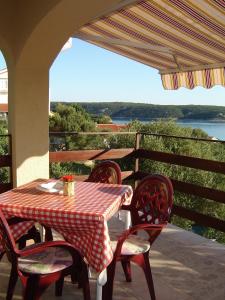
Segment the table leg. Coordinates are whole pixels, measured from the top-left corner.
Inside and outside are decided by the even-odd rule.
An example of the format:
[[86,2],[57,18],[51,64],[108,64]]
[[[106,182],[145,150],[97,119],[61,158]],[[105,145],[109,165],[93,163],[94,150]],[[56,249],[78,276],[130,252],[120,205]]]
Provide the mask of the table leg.
[[44,228],[41,224],[37,223],[36,226],[37,226],[40,233],[42,243],[45,239],[45,232]]
[[117,212],[118,213],[114,215],[119,218],[119,220],[125,223],[125,227],[124,229],[126,230],[130,228],[131,226],[131,216],[130,211],[126,210],[119,210],[121,211]]
[[102,287],[106,284],[107,280],[107,269],[105,269],[98,275],[96,283],[96,300],[102,300]]
[[131,226],[131,216],[130,211],[125,211],[125,230],[129,229]]

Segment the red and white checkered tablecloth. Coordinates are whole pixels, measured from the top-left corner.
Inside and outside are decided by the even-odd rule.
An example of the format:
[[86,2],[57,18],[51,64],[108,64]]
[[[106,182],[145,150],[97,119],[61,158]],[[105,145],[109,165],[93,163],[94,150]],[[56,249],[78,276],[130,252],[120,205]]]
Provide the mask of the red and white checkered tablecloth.
[[[31,221],[24,221],[19,223],[11,225],[10,224],[10,228],[13,236],[15,240],[16,241],[17,241],[25,234],[34,226],[35,222]],[[3,248],[1,244],[0,247],[0,254],[3,250]],[[8,217],[7,213],[6,216],[7,217]],[[1,236],[0,238],[1,240]]]
[[110,245],[107,222],[119,209],[122,204],[130,204],[132,196],[132,188],[127,185],[119,185],[84,182],[77,182],[75,185],[75,195],[70,197],[61,195],[54,193],[46,193],[36,189],[37,185],[44,181],[38,180],[25,185],[2,194],[0,194],[0,207],[7,216],[14,216],[31,219],[55,229],[64,236],[66,240],[73,244],[86,258],[90,265],[97,271],[101,271],[111,262],[113,254]]

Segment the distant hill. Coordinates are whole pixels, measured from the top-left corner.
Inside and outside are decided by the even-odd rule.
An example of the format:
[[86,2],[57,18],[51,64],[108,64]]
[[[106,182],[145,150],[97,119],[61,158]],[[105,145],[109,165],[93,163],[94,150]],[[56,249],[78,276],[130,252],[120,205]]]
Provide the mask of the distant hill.
[[[225,107],[221,106],[189,105],[159,105],[139,103],[119,102],[75,102],[80,105],[89,113],[93,115],[108,115],[112,118],[117,118],[138,119],[143,120],[165,118],[172,118],[182,120],[202,120],[221,121],[225,121]],[[58,102],[51,102],[51,110],[55,111],[54,110],[55,106]],[[71,102],[63,102],[63,104],[71,105]]]

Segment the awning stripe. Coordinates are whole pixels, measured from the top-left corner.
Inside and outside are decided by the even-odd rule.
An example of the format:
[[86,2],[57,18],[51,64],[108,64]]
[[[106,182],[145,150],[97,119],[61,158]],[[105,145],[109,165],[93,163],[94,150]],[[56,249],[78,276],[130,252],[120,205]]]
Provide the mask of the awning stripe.
[[[143,0],[132,3],[128,6],[88,23],[79,30],[78,34],[82,39],[82,34],[88,34],[84,40],[109,50],[140,62],[152,67],[156,68],[160,71],[164,89],[177,89],[182,86],[191,89],[200,85],[206,88],[210,88],[216,85],[220,85],[225,86],[225,8],[225,1],[219,0]],[[114,41],[110,40],[106,41],[104,37],[112,38]],[[138,47],[137,43],[145,45],[145,47]],[[91,39],[91,35],[96,38]]]
[[[215,43],[209,39],[201,35],[180,23],[167,16],[166,13],[161,13],[161,18],[163,20],[173,26],[177,29],[182,31],[185,35],[189,34],[190,37],[198,40],[203,42],[208,45],[217,48],[215,49],[219,49],[224,52],[225,50],[225,46],[221,45],[222,44]],[[212,58],[213,59],[219,59],[219,57],[212,54],[210,56],[208,51],[204,50],[204,48],[200,49],[196,46],[196,47],[191,44],[190,41],[187,40],[187,36],[184,36],[184,38],[182,41],[182,45],[187,48],[191,49],[196,52],[198,52]],[[163,32],[156,29],[158,34],[162,35],[166,38],[170,40],[179,44],[181,43],[181,40],[177,37],[171,34],[166,33],[165,31]],[[151,13],[154,12],[160,13],[155,10],[153,4],[152,6],[149,2],[147,3],[142,4],[142,6],[147,8]],[[155,26],[152,26],[152,31],[154,27]],[[147,24],[144,25],[147,26]]]
[[211,28],[218,33],[222,35],[224,35],[225,33],[225,29],[220,26],[219,25],[214,23],[209,19],[197,12],[192,9],[192,8],[181,1],[175,0],[171,0],[172,3],[179,8],[180,8],[186,12],[189,16],[193,18],[198,22],[204,23],[205,24]]
[[[216,56],[211,53],[209,56],[209,48],[207,52],[205,49],[206,48],[198,49],[198,47],[193,47],[190,42],[182,41],[178,38],[175,38],[174,35],[169,34],[160,30],[154,26],[143,21],[134,16],[130,13],[126,11],[126,16],[130,16],[131,21],[134,23],[139,24],[143,23],[143,26],[150,30],[154,31],[158,36],[162,36],[168,40],[171,40],[172,44],[177,43],[177,45],[181,45],[181,43],[187,48],[189,53],[190,49],[202,55],[204,54],[209,57],[207,58],[214,59],[221,59],[221,56]],[[101,21],[112,26],[117,29],[124,32],[129,36],[130,35],[139,39],[145,42],[153,44],[152,43],[152,39],[142,35],[137,32],[137,30],[132,30],[118,21],[113,17],[111,18],[105,19]],[[206,63],[206,60],[201,59],[201,64]],[[124,13],[123,9],[118,15],[124,14]],[[224,47],[220,49],[225,51],[225,44]],[[99,25],[99,21],[94,24]],[[131,27],[134,29],[134,26]],[[131,23],[131,25],[135,25],[133,24]],[[190,55],[189,58],[190,60]]]
[[214,0],[214,2],[215,2],[223,8],[225,9],[225,4],[224,0]]
[[[160,66],[160,69],[164,69],[163,64],[164,61],[164,64],[167,68],[176,67],[176,65],[173,60],[172,57],[169,57],[163,53],[157,53],[156,51],[155,55],[150,57],[149,54],[151,54],[151,51],[141,50],[138,55],[142,55],[144,51],[147,55],[148,53],[149,60],[154,61],[157,59]],[[87,33],[95,33],[103,35],[103,36],[108,37],[115,38],[115,35],[114,35],[105,29],[105,27],[100,28],[96,25],[91,25],[91,26],[82,30],[82,32]],[[115,51],[117,47],[118,49],[121,47],[117,46],[107,45],[108,44],[104,43],[104,48],[109,49],[107,50]],[[130,56],[132,59],[132,55],[133,49],[131,49],[130,52],[131,56]],[[99,45],[97,44],[101,45],[101,43],[96,43],[96,42],[92,44],[94,44]],[[146,63],[148,66],[148,60],[146,57]],[[152,45],[156,45],[155,43],[151,43]],[[129,52],[129,51],[126,51],[127,55]],[[122,36],[120,35],[119,35],[120,38]],[[139,51],[136,48],[137,52]],[[119,53],[119,51],[116,52]],[[137,60],[136,57],[135,60]],[[118,38],[118,34],[117,37]]]
[[[109,49],[114,52],[120,54],[121,54],[127,57],[132,59],[137,60],[135,61],[140,62],[144,64],[148,64],[149,60],[148,56],[145,56],[143,52],[145,52],[146,51],[136,51],[135,50],[136,49],[131,49],[135,51],[132,51],[135,52],[135,59],[134,59],[134,55],[133,57],[131,50],[127,50],[126,51],[125,47],[115,47],[111,45],[110,48],[107,44],[103,43],[99,44],[99,43],[97,44],[102,46],[101,47],[106,49],[109,50]],[[151,63],[156,69],[158,65],[159,67],[159,63],[156,59],[152,58],[151,61]],[[162,63],[161,65],[161,69],[162,68],[166,65]],[[90,42],[93,44],[95,44],[95,42]],[[136,53],[138,52],[140,53]]]
[[192,71],[176,73],[168,74],[162,74],[161,77],[163,85],[164,88],[168,90],[178,89],[180,87],[185,87],[191,89],[192,89],[197,86],[202,86],[208,89],[211,88],[216,85],[220,85],[225,86],[225,68],[221,68],[217,69],[207,69],[199,71]]
[[[204,42],[209,45],[211,45],[214,47],[216,47],[222,51],[225,51],[225,47],[213,41],[193,30],[189,27],[184,26],[183,24],[178,22],[169,16],[162,12],[158,10],[152,5],[149,2],[147,3],[140,4],[151,12],[157,15],[162,19],[173,26],[177,28],[186,34],[188,34],[192,37],[196,38]],[[225,31],[222,33],[225,34]]]
[[[124,26],[117,26],[117,22],[111,20],[109,24],[115,28],[120,30],[117,34],[117,36],[113,35],[113,37],[121,37],[120,31],[121,32],[125,27],[125,32],[123,33],[127,34],[127,39],[130,36],[137,39],[137,40],[148,43],[152,45],[159,45],[159,43],[153,42],[155,41],[151,38],[147,38],[136,31],[132,30],[131,29]],[[190,49],[186,49],[186,53],[182,52],[182,59],[187,59],[190,61],[198,63],[205,64],[207,60],[196,58],[196,59],[187,54],[190,53]],[[105,28],[104,32],[103,29],[98,26],[98,22],[94,25],[90,25],[87,29],[97,30],[102,34],[105,36],[112,36]],[[178,39],[176,40],[175,41],[173,36],[171,36],[172,42],[171,40],[171,45],[174,45],[174,41],[178,43],[176,44],[180,46],[182,42]],[[160,36],[160,32],[156,31],[156,33],[155,37]],[[203,55],[202,54],[202,50],[199,50],[199,54]],[[172,57],[170,58],[171,62],[174,62]],[[86,32],[84,27],[84,29],[80,32]],[[184,45],[190,48],[189,44]],[[191,50],[197,50],[192,48],[191,48]],[[206,51],[206,55],[208,54]],[[164,39],[165,41],[165,36]]]
[[193,73],[191,72],[187,72],[188,80],[189,81],[188,84],[189,88],[192,89],[194,88],[194,82]]

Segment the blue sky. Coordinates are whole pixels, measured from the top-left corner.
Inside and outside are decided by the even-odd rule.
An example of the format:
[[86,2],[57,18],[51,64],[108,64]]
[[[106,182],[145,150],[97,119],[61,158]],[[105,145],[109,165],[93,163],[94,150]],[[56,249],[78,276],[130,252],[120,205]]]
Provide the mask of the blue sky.
[[[158,71],[154,69],[100,48],[74,38],[72,48],[59,53],[52,66],[50,72],[50,98],[54,101],[77,101],[81,102],[90,101],[97,102],[102,101],[139,102],[157,104],[186,104],[219,105],[225,106],[225,88],[218,86],[208,90],[201,87],[190,90],[182,88],[176,91],[167,91],[163,89]],[[0,68],[6,66],[0,54]]]

